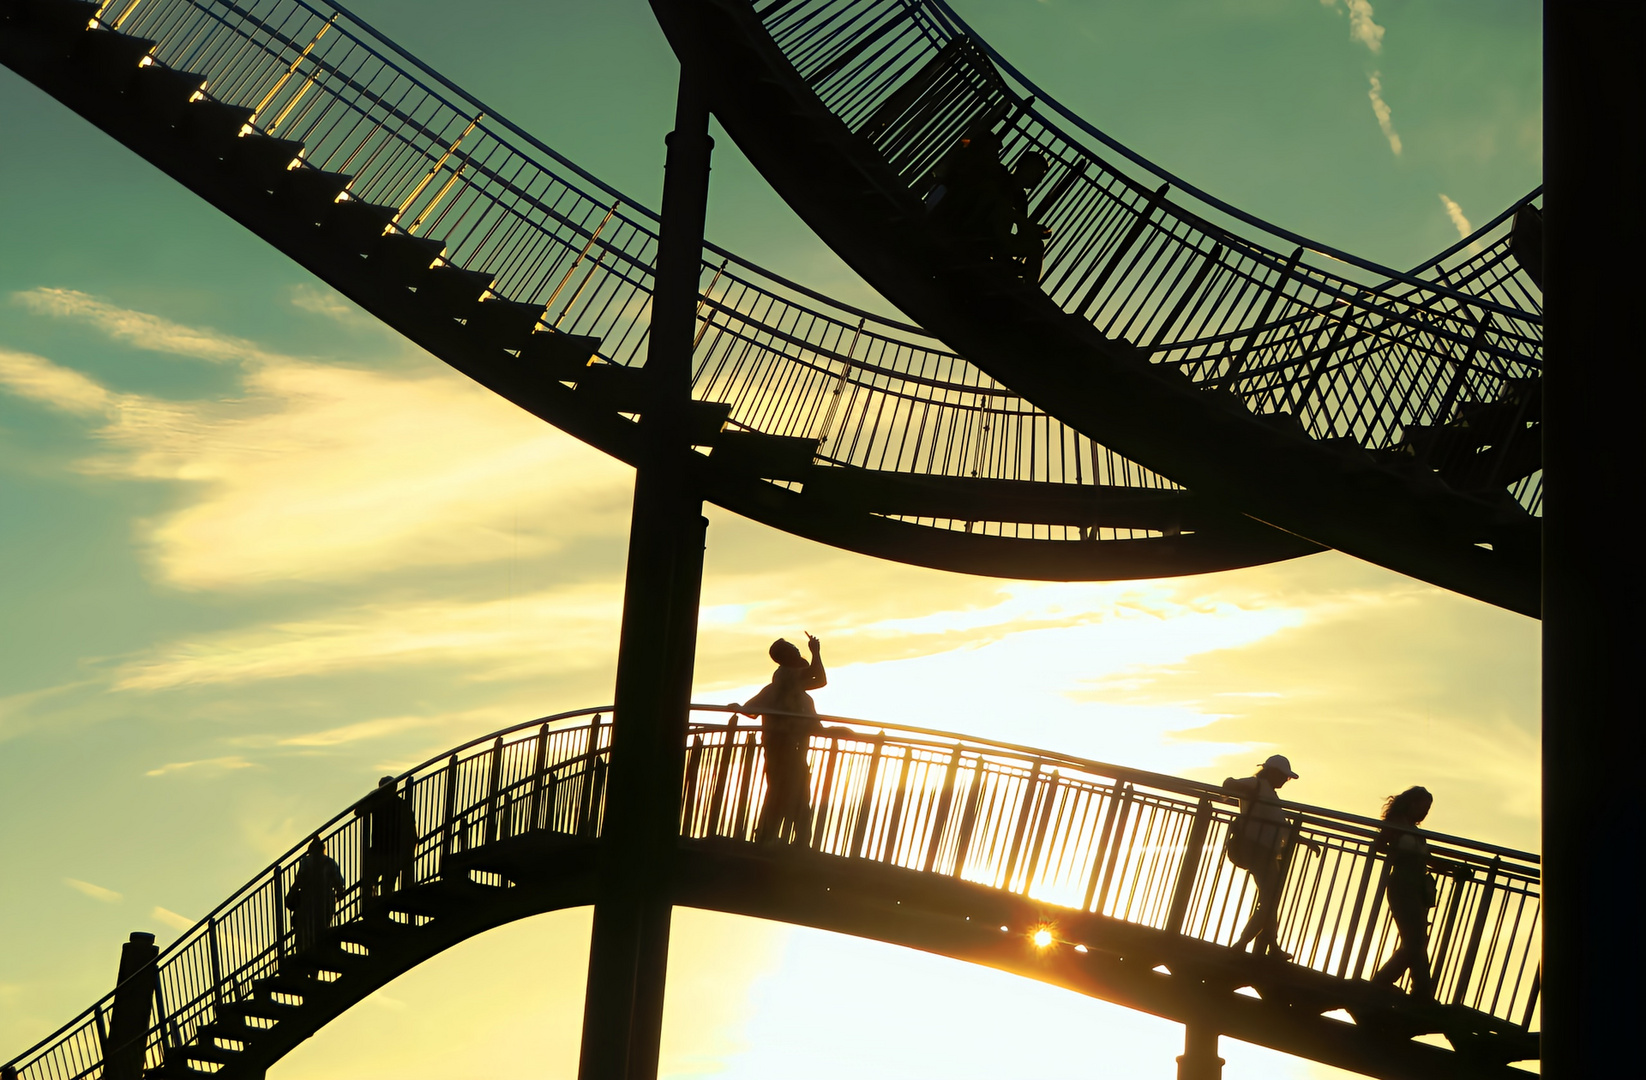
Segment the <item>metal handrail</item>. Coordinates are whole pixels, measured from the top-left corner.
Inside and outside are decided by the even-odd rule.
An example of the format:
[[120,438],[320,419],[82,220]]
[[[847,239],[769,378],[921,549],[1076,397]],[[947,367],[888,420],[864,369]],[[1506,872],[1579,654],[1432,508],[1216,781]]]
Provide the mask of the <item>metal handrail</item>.
[[[1222,861],[1222,842],[1234,817],[1231,797],[1214,785],[994,740],[969,738],[933,729],[828,716],[829,728],[811,738],[813,829],[798,841],[821,856],[867,859],[984,884],[1055,904],[1228,946],[1251,906],[1249,882]],[[418,840],[412,867],[415,884],[438,881],[469,851],[531,835],[600,838],[611,708],[555,713],[472,739],[398,776],[395,791],[414,806]],[[1440,878],[1433,960],[1443,1000],[1526,1030],[1535,1014],[1539,868],[1536,854],[1425,831]],[[1284,803],[1296,836],[1281,912],[1282,943],[1304,967],[1345,978],[1365,978],[1395,944],[1380,884],[1386,861],[1375,847],[1383,821],[1306,804]],[[244,1000],[296,950],[295,927],[279,902],[308,843],[306,837],[167,947],[156,964],[163,1003],[147,1035],[146,1061],[153,1068],[183,1049],[226,1005]],[[738,706],[694,705],[687,734],[682,839],[754,840],[765,780],[762,726],[742,721]],[[112,1007],[112,993],[14,1060],[24,1080],[85,1080],[101,1066],[100,1016]],[[314,830],[342,868],[348,889],[335,917],[339,926],[364,917],[362,799]],[[1199,846],[1189,843],[1190,826],[1198,820]]]
[[[339,6],[296,0],[147,0],[136,6],[114,0],[106,17],[125,16],[120,32],[153,39],[158,64],[204,75],[209,97],[260,110],[252,125],[280,116],[278,135],[304,144],[306,166],[351,174],[351,197],[396,208],[405,227],[446,242],[448,263],[496,274],[494,293],[509,300],[548,304],[543,320],[566,332],[597,336],[604,361],[631,368],[644,362],[657,215],[589,174]],[[729,405],[734,428],[810,439],[820,416],[830,413],[834,434],[821,460],[872,469],[934,475],[1161,489],[1178,486],[1076,433],[914,327],[841,304],[711,245],[703,267],[694,395]],[[1080,543],[1079,526],[1003,524],[994,532]],[[922,520],[927,527],[959,531],[965,524]],[[854,357],[841,357],[845,341],[857,340]]]
[[[1506,224],[1542,194],[1538,188],[1483,227],[1406,273],[1288,231],[1214,198],[1119,143],[1047,95],[983,40],[941,0],[786,0],[750,6],[754,16],[812,94],[856,136],[853,153],[875,153],[919,201],[933,195],[938,168],[960,137],[987,128],[998,134],[1005,163],[1031,151],[1043,154],[1052,167],[1029,195],[1030,216],[1051,231],[1039,284],[1056,305],[1207,389],[1234,393],[1253,414],[1283,414],[1312,440],[1348,439],[1368,450],[1414,453],[1415,429],[1452,425],[1469,406],[1522,398],[1523,384],[1541,373],[1542,316],[1536,288],[1521,271]],[[1541,472],[1532,469],[1504,485],[1528,514],[1540,512]],[[1166,182],[1163,187],[1118,171],[1097,150],[1113,150]],[[1246,236],[1206,216],[1214,212],[1259,232]],[[1168,194],[1173,187],[1199,201],[1203,213]],[[1504,463],[1520,433],[1494,446]],[[1332,262],[1323,268],[1304,257],[1310,251]],[[1460,482],[1476,482],[1461,465]],[[1289,256],[1274,241],[1297,246]]]

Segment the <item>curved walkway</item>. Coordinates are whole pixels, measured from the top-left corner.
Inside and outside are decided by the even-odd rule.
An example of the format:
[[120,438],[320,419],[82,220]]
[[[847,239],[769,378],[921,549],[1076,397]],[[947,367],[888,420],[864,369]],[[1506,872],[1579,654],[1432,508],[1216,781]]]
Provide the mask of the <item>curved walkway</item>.
[[[1293,963],[1257,958],[1229,946],[1250,909],[1249,880],[1220,856],[1233,808],[1220,790],[1197,782],[944,733],[859,722],[811,743],[813,830],[805,842],[788,848],[753,842],[764,779],[759,730],[718,707],[695,706],[686,757],[681,842],[673,875],[676,902],[866,936],[997,967],[1273,1048],[1380,1077],[1528,1076],[1506,1063],[1537,1056],[1539,871],[1536,855],[1430,833],[1432,849],[1444,867],[1430,937],[1439,1006],[1424,1008],[1364,980],[1395,945],[1383,899],[1384,861],[1370,850],[1379,822],[1291,803],[1299,829],[1289,860],[1279,925]],[[395,792],[414,809],[417,839],[405,887],[374,900],[362,886],[368,801],[347,809],[318,829],[349,885],[332,929],[316,948],[302,953],[283,900],[294,882],[301,843],[171,944],[161,956],[144,1056],[150,1075],[256,1077],[309,1035],[398,974],[473,934],[530,914],[594,902],[611,712],[587,710],[529,722],[463,745],[401,776]],[[103,1061],[112,993],[15,1061],[23,1080],[91,1080]]]
[[[938,0],[653,0],[653,8],[681,59],[709,74],[715,113],[758,169],[810,226],[880,292],[983,369],[1070,427],[1264,521],[1420,578],[1533,615],[1538,611],[1541,349],[1540,228],[1534,193],[1473,238],[1409,273],[1398,272],[1277,229],[1188,187],[1081,121],[1008,65]],[[976,241],[938,226],[926,208],[937,195],[937,168],[962,136],[996,135],[1007,164],[1038,152],[1051,166],[1029,194],[1029,218],[1052,230],[1042,273],[1028,281]]]
[[[529,411],[618,458],[633,461],[658,228],[655,216],[533,139],[341,8],[292,0],[109,0],[20,0],[0,7],[0,59],[442,360]],[[920,328],[855,310],[711,247],[704,255],[694,373],[696,468],[706,498],[753,519],[836,546],[919,565],[998,576],[1068,580],[1115,579],[1202,572],[1298,556],[1319,547],[1212,504],[1082,436],[932,339]]]

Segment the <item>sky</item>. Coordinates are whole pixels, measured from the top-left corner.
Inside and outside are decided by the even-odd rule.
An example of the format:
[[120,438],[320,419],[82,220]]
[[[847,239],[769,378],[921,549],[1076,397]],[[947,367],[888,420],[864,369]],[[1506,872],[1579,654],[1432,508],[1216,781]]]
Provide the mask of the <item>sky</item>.
[[[374,782],[469,738],[538,715],[610,702],[632,473],[467,382],[20,79],[0,74],[0,606],[0,1058],[22,1050],[109,988],[125,934],[149,929],[165,942]],[[832,683],[817,698],[827,712],[962,731],[1215,781],[1283,751],[1303,775],[1287,795],[1363,813],[1413,782],[1436,791],[1433,828],[1536,850],[1538,830],[1538,624],[1336,554],[1203,577],[1114,584],[1024,583],[937,573],[835,551],[714,510],[710,524],[696,698],[738,701],[766,676],[765,643],[806,629],[823,637]],[[1396,266],[1416,264],[1540,182],[1540,6],[1515,0],[1135,0],[957,0],[955,7],[1027,74],[1098,126],[1222,198],[1308,236]],[[662,1069],[669,1077],[1173,1077],[1182,1028],[1029,981],[890,946],[709,913],[678,913]],[[656,205],[677,65],[643,1],[361,0],[359,14],[501,112],[634,198]],[[411,972],[330,1026],[275,1068],[278,1080],[574,1075],[589,913],[548,914],[486,934]],[[810,285],[886,309],[792,214],[721,135],[707,229],[716,242]],[[1332,1077],[1336,1072],[1224,1039],[1229,1079]]]

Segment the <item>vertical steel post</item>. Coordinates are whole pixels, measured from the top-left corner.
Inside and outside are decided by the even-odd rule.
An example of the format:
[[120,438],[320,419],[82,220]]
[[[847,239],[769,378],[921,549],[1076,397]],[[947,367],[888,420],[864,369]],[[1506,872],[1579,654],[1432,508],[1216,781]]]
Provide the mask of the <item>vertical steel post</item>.
[[1643,564],[1631,530],[1603,524],[1609,516],[1622,523],[1642,492],[1642,455],[1636,402],[1646,393],[1646,375],[1640,363],[1643,223],[1635,212],[1596,217],[1597,196],[1637,204],[1642,158],[1631,125],[1646,103],[1632,56],[1646,19],[1640,4],[1545,4],[1545,198],[1543,252],[1547,351],[1544,382],[1545,516],[1543,526],[1543,864],[1542,1075],[1551,1080],[1630,1075],[1641,1067],[1639,1021],[1646,1008],[1646,983],[1633,976],[1646,966],[1646,924],[1640,917],[1639,800],[1632,777],[1646,753],[1646,732],[1638,722]]
[[103,1076],[111,1080],[141,1080],[157,982],[156,958],[159,952],[152,933],[134,932],[122,947],[105,1054]]
[[1191,1021],[1185,1025],[1185,1053],[1176,1059],[1178,1065],[1177,1080],[1220,1080],[1224,1061],[1218,1054],[1219,1033],[1216,1028],[1202,1021]]
[[670,925],[669,879],[680,819],[681,777],[695,645],[706,523],[690,465],[688,406],[711,146],[706,88],[694,72],[683,66],[668,150],[635,483],[610,755],[609,791],[601,843],[601,888],[594,915],[579,1073],[581,1080],[651,1080],[657,1072]]

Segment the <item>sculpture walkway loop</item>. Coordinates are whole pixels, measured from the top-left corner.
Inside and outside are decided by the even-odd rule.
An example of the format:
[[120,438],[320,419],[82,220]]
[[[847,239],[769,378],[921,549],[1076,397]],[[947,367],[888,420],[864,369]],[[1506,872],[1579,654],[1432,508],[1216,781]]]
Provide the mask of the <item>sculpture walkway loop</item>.
[[[1221,856],[1233,808],[1223,792],[1205,784],[982,740],[847,720],[853,733],[812,740],[814,824],[808,844],[791,848],[753,842],[764,782],[759,730],[724,709],[696,706],[689,734],[673,900],[680,904],[832,929],[987,964],[1174,1019],[1210,1023],[1218,1032],[1380,1077],[1509,1077],[1530,1075],[1506,1063],[1537,1056],[1539,870],[1536,856],[1431,833],[1440,874],[1430,945],[1439,1006],[1417,1008],[1401,993],[1364,981],[1395,945],[1383,895],[1386,865],[1370,848],[1379,822],[1289,803],[1301,826],[1289,857],[1280,926],[1289,964],[1229,948],[1250,908],[1249,879]],[[408,884],[373,901],[361,887],[366,802],[345,810],[318,830],[349,885],[332,930],[303,954],[283,900],[293,885],[301,843],[165,949],[158,963],[144,1054],[148,1077],[257,1077],[307,1036],[398,974],[475,933],[531,914],[594,902],[612,717],[606,710],[561,714],[479,738],[400,777],[397,793],[415,809],[417,839]],[[22,1080],[95,1080],[103,1063],[113,994],[16,1060]]]
[[[658,226],[657,217],[532,139],[340,8],[291,0],[0,0],[0,59],[432,353],[513,402],[618,458],[634,461]],[[832,301],[715,248],[704,259],[695,360],[696,469],[706,498],[746,516],[836,546],[920,565],[1001,576],[1069,580],[1127,578],[1200,572],[1294,557],[1319,548],[1207,501],[1083,437],[913,327]]]
[[[1537,614],[1540,506],[1541,228],[1535,192],[1474,235],[1409,273],[1397,272],[1268,225],[1181,182],[1075,117],[992,51],[940,0],[655,0],[652,5],[682,61],[706,72],[715,113],[762,174],[830,246],[900,309],[1053,417],[1179,482],[1298,535],[1527,614]],[[930,217],[938,166],[962,136],[995,133],[1007,165],[1034,151],[1051,163],[1028,197],[1030,219],[1052,230],[1040,279],[1027,281],[981,241],[961,239]]]

